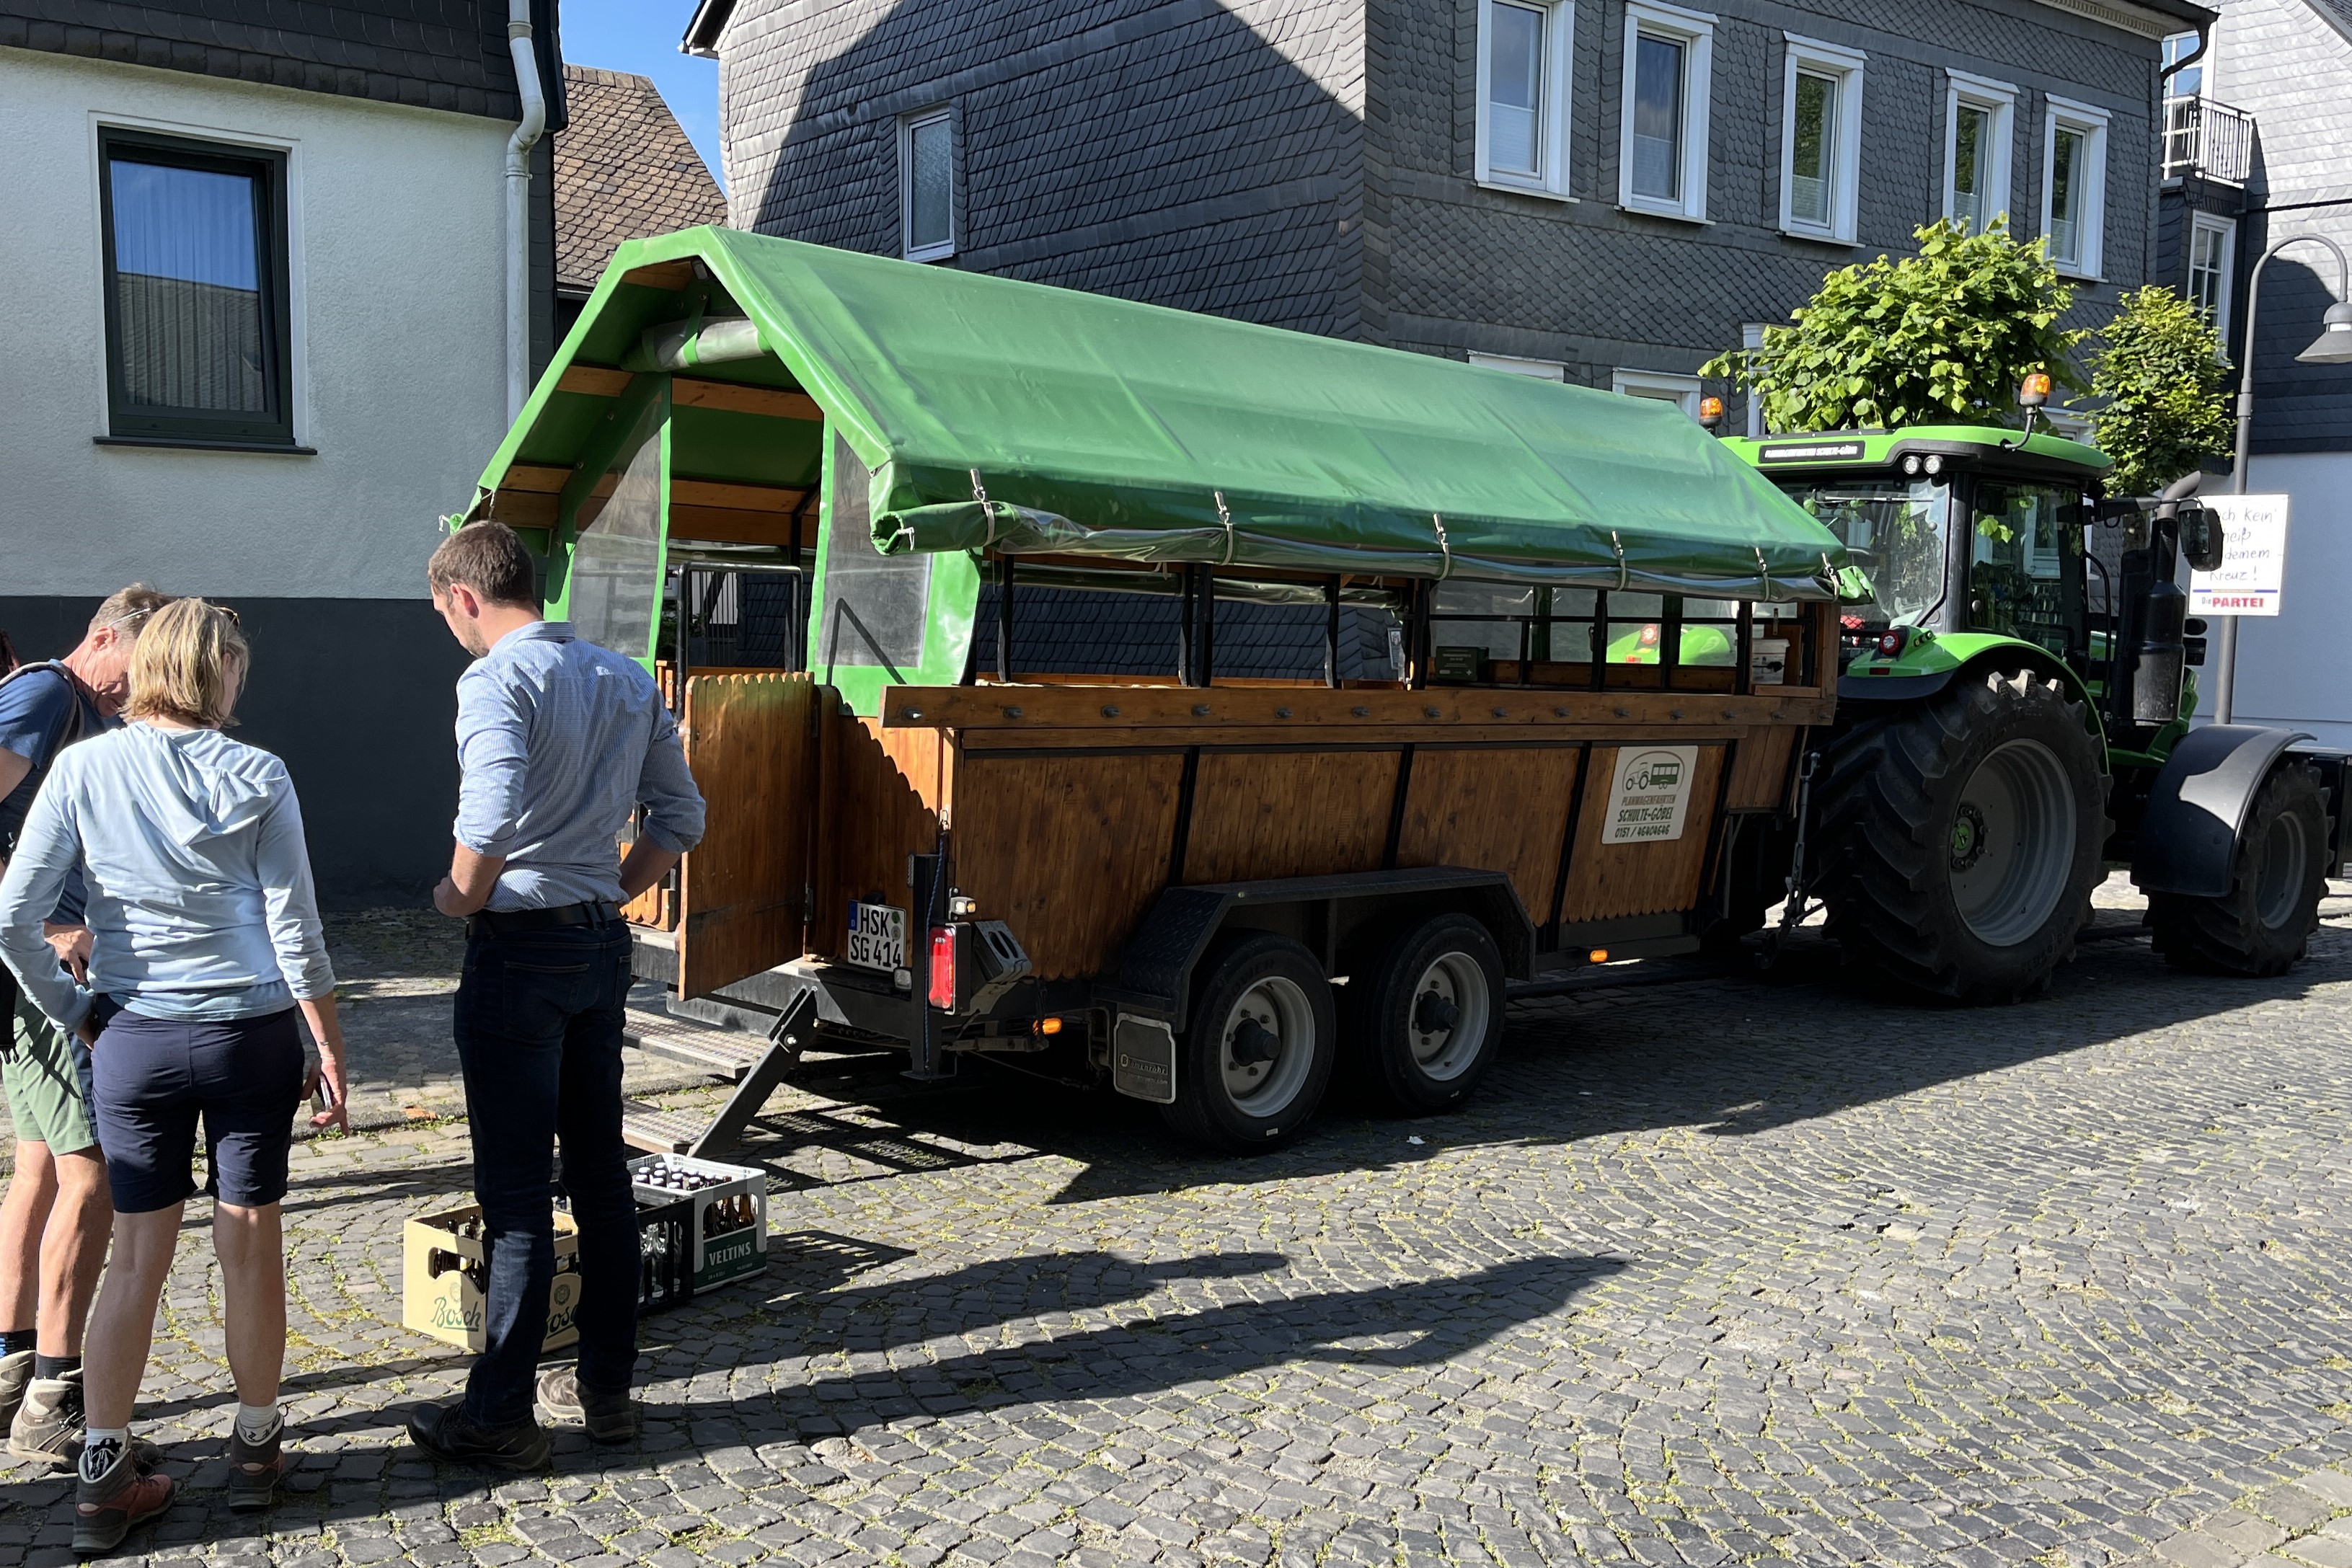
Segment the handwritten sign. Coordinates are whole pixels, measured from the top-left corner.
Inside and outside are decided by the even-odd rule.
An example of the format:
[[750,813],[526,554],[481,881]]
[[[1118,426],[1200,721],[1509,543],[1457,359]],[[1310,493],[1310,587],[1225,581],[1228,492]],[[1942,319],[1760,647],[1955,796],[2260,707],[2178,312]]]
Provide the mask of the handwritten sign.
[[1625,747],[1617,753],[1612,807],[1602,834],[1602,843],[1620,844],[1677,841],[1682,835],[1697,755],[1696,747]]
[[2284,494],[2214,496],[2201,499],[2218,517],[2225,538],[2221,567],[2211,572],[2191,572],[2189,615],[2196,616],[2279,616],[2286,561],[2290,497]]

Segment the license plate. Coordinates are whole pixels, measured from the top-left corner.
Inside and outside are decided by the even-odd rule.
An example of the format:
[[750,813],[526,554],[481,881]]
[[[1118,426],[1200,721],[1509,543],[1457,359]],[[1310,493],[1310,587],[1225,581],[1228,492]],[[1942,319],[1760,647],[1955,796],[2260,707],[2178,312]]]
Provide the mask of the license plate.
[[890,905],[853,902],[850,905],[846,955],[849,963],[881,971],[894,971],[907,967],[907,912]]

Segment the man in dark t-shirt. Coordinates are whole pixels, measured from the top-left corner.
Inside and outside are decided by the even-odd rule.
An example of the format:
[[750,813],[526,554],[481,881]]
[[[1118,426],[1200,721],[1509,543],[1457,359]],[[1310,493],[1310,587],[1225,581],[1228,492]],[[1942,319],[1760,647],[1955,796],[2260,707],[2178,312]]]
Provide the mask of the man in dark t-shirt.
[[[78,1455],[83,1429],[79,1355],[84,1325],[105,1252],[113,1213],[89,1103],[89,1051],[16,994],[13,977],[0,970],[10,1045],[0,1068],[16,1137],[16,1162],[0,1210],[0,1415],[11,1455],[37,1462],[69,1464]],[[5,861],[55,757],[67,746],[113,726],[128,697],[130,654],[142,624],[170,599],[135,584],[104,601],[79,645],[59,661],[25,666],[0,682],[0,866]],[[46,926],[60,961],[79,975],[89,951],[78,875]]]

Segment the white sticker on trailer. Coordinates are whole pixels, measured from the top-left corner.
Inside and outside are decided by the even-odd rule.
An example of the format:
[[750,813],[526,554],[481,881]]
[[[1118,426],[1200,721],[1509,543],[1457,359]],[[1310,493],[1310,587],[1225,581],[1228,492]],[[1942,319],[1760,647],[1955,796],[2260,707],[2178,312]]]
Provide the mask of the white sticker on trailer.
[[1685,747],[1625,747],[1617,753],[1611,816],[1602,830],[1602,843],[1622,844],[1675,841],[1682,837],[1699,748]]

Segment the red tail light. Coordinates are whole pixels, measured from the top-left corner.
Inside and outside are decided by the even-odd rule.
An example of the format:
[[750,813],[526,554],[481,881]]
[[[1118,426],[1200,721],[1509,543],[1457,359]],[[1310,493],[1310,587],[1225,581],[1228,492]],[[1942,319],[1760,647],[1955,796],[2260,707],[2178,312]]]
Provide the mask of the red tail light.
[[931,928],[928,998],[930,1006],[944,1010],[952,1010],[958,1001],[956,966],[957,929],[954,925],[939,925]]
[[1882,632],[1876,641],[1876,652],[1882,657],[1892,659],[1900,657],[1907,645],[1909,639],[1909,628],[1895,627]]

